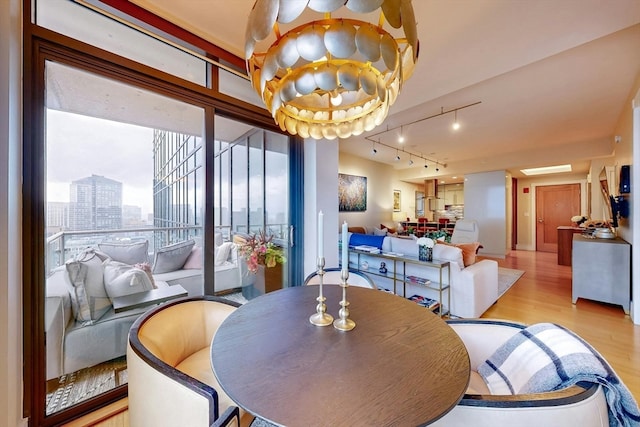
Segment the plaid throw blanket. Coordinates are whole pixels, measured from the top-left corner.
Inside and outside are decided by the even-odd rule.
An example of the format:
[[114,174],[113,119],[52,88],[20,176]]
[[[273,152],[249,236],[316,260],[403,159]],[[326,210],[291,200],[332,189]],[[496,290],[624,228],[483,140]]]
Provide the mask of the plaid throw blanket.
[[611,367],[598,352],[574,333],[558,325],[547,323],[542,323],[527,327],[506,342],[485,362],[479,366],[478,371],[487,384],[492,394],[521,394],[553,391],[573,385],[579,382],[589,382],[603,385],[608,407],[610,426],[640,426],[640,411],[636,402],[627,388],[619,379]]

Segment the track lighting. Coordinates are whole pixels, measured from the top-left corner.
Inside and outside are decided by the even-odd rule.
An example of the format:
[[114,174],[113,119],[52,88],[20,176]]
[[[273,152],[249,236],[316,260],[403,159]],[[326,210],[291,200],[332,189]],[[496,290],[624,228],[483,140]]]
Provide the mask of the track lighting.
[[412,159],[410,159],[409,162],[410,167],[412,164],[413,166],[413,162],[414,163]]
[[[456,107],[446,110],[441,106],[441,112],[406,123],[391,127],[387,125],[386,129],[371,135],[365,137],[366,140],[373,141],[381,145],[392,149],[398,147],[394,144],[382,143],[379,136],[399,129],[401,131],[397,135],[397,143],[403,143],[406,141],[406,137],[404,133],[404,126],[409,126],[421,122],[448,114],[454,113],[454,121],[452,124],[452,128],[457,131],[461,126],[457,119],[457,111],[479,105],[483,101],[479,101]],[[403,147],[402,151],[410,155],[410,162],[412,160],[411,156],[425,160],[425,168],[427,167],[426,162],[427,160],[437,166],[447,167],[444,163],[441,164],[435,160],[418,153],[407,150]],[[396,161],[400,160],[399,155],[396,155]],[[340,0],[331,0],[334,1],[340,2]]]
[[454,121],[452,125],[452,129],[454,130],[458,130],[460,127],[460,125],[458,121],[457,120],[457,108],[454,112]]
[[375,147],[375,142],[372,142],[372,149],[371,154],[375,156],[377,153],[377,149]]
[[398,150],[396,150],[397,156],[396,154],[395,160],[398,161],[401,159],[398,153]]

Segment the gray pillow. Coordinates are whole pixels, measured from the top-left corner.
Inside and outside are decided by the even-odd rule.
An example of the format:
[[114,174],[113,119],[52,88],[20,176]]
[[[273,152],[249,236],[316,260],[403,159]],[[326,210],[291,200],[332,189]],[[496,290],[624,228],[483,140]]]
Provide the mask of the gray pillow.
[[193,239],[181,242],[164,247],[156,251],[152,270],[154,274],[166,273],[182,269],[182,268],[190,254],[195,242]]
[[111,302],[107,294],[104,286],[102,260],[91,250],[87,250],[76,257],[75,259],[67,261],[65,265],[67,272],[69,291],[71,298],[73,314],[77,321],[89,324],[103,316],[111,308]]
[[149,261],[148,250],[149,242],[145,240],[144,242],[126,243],[102,243],[98,244],[99,249],[107,255],[114,261],[120,262],[131,265],[139,263],[144,263]]

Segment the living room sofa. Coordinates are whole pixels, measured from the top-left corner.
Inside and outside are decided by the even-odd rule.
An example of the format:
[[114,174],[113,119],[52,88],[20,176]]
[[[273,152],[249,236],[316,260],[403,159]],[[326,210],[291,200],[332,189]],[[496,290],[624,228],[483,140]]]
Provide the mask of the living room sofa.
[[[439,260],[445,260],[450,262],[451,281],[451,305],[450,309],[452,316],[464,318],[473,318],[480,317],[498,298],[498,262],[486,259],[475,262],[468,261],[466,267],[463,250],[459,247],[439,242],[433,247],[433,258]],[[358,262],[358,254],[350,252],[349,258],[350,268],[356,268],[365,272],[369,271],[369,275],[379,288],[393,289],[394,263],[373,255],[361,254]],[[418,246],[415,239],[389,236],[376,236],[366,235],[369,242],[379,242],[377,245],[381,252],[390,252],[418,258]],[[406,285],[406,295],[402,295],[403,289],[402,282],[397,282],[396,293],[408,298],[415,294],[438,300],[438,291],[408,281]],[[439,281],[439,269],[411,263],[407,263],[405,273],[406,277],[412,275],[429,280],[435,283]],[[388,271],[385,278],[380,276],[378,266],[384,261]],[[348,233],[351,247],[354,241],[359,241],[358,234]],[[448,310],[446,292],[443,292],[443,304]],[[402,275],[402,267],[398,261],[398,274]],[[476,258],[474,250],[472,258]],[[466,252],[467,258],[471,255]]]

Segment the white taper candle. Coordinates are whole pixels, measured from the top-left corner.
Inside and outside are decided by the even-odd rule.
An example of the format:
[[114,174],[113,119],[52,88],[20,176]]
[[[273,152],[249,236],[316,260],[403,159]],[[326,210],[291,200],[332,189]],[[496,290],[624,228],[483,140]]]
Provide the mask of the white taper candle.
[[342,269],[344,270],[348,270],[348,248],[349,244],[348,239],[348,226],[346,221],[345,221],[342,226]]
[[318,235],[317,237],[318,241],[317,252],[318,250],[317,257],[321,259],[324,255],[323,254],[323,219],[324,215],[322,211],[320,211],[318,215]]

